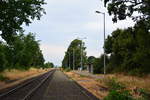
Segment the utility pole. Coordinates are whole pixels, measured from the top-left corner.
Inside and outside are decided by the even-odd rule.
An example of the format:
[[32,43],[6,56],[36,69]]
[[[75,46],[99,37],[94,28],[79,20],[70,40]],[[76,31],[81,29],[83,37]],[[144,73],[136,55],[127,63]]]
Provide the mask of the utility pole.
[[106,73],[106,63],[105,59],[106,61],[105,56],[106,56],[105,49],[105,13],[104,12],[96,11],[96,13],[101,14],[103,14],[104,20],[104,24],[103,22],[104,26],[104,76]]
[[83,41],[82,43],[83,39],[88,39],[85,37],[83,38],[76,38],[80,40],[81,40],[81,63],[80,61],[81,65],[81,71],[83,68]]
[[73,70],[75,70],[75,50],[73,48]]
[[82,52],[83,52],[82,48],[83,50],[82,45],[82,41],[81,39],[81,70],[83,70],[83,53]]
[[70,64],[70,52],[68,52],[68,53],[69,58],[68,56],[69,60],[68,58],[69,64],[69,69],[71,69]]

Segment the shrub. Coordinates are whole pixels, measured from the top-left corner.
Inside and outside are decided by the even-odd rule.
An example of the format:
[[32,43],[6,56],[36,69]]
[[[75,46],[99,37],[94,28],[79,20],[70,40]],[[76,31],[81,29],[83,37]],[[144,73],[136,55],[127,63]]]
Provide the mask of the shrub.
[[125,85],[120,82],[116,81],[118,80],[114,78],[110,78],[110,79],[105,80],[105,84],[107,85],[109,89],[109,93],[108,96],[105,97],[104,100],[135,100],[132,96],[129,91],[125,90]]
[[0,74],[0,81],[5,81],[9,79],[9,78],[4,76]]
[[106,100],[136,100],[134,99],[133,99],[130,93],[128,92],[130,91],[123,91],[111,90],[108,95],[108,96],[103,99]]
[[137,100],[150,100],[150,95],[149,91],[148,91],[144,89],[140,88],[139,90],[138,88],[138,91],[142,97]]
[[125,88],[125,85],[120,82],[117,82],[117,79],[113,78],[112,78],[105,80],[105,82],[106,86],[107,85],[110,90],[120,90]]
[[71,69],[70,68],[66,68],[66,69],[63,70],[67,72],[71,71]]

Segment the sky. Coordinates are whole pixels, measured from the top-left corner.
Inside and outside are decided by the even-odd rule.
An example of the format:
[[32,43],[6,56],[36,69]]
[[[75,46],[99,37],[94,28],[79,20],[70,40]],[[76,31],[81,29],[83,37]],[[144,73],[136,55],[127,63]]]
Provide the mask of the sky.
[[92,56],[99,57],[103,52],[103,41],[104,43],[103,34],[103,24],[104,18],[103,20],[103,15],[99,14],[96,14],[95,11],[98,10],[106,13],[106,36],[110,34],[115,30],[119,28],[123,29],[134,25],[134,21],[133,23],[131,19],[124,20],[114,24],[112,21],[112,16],[108,16],[107,9],[103,6],[103,2],[100,0],[44,0],[47,4],[43,6],[45,8],[46,14],[41,17],[41,20],[34,20],[30,26],[24,26],[25,32],[27,35],[29,32],[36,33],[36,38],[37,40],[41,40],[40,43],[40,47],[43,53],[44,57],[47,63],[49,61],[55,63],[53,64],[58,65],[60,66],[64,56],[66,50],[71,42],[72,41],[77,38],[87,38],[83,40],[85,43],[86,48],[87,46],[86,52],[87,50],[87,56]]

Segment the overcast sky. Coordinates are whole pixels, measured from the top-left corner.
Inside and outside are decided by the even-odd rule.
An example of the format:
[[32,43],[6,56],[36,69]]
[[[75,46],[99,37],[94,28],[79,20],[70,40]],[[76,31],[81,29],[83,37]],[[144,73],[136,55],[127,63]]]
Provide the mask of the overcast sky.
[[[107,13],[107,9],[103,7],[103,3],[99,0],[46,0],[47,4],[43,7],[45,8],[47,14],[42,17],[40,21],[35,21],[28,27],[25,26],[25,33],[32,32],[32,33],[36,33],[36,36],[37,40],[41,40],[40,45],[41,43],[41,49],[44,55],[45,60],[48,61],[52,62],[56,65],[61,65],[65,52],[67,49],[71,41],[78,37],[82,38],[84,37],[88,38],[84,40],[85,44],[87,48],[86,50],[88,56],[96,56],[96,57],[100,56],[103,52],[103,15],[99,14],[96,14],[95,11],[98,10]],[[124,21],[120,21],[116,24],[113,24],[111,17],[112,19],[112,17],[107,14],[106,15],[106,35],[111,34],[111,32],[118,28],[126,28],[130,26],[133,26],[134,23],[129,19]]]

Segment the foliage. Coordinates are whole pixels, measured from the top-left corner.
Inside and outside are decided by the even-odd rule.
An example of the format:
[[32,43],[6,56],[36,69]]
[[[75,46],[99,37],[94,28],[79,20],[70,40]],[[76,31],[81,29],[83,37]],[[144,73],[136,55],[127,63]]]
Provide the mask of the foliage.
[[31,33],[30,33],[27,35],[22,34],[16,35],[14,37],[15,40],[14,40],[11,45],[9,45],[3,42],[0,45],[0,52],[1,50],[0,54],[1,58],[0,56],[0,64],[1,62],[0,70],[3,71],[5,69],[13,69],[11,68],[20,69],[28,69],[32,66],[34,66],[38,67],[43,66],[44,62],[43,54],[42,53],[39,46],[39,41],[36,41],[35,39],[35,35]]
[[64,71],[66,72],[70,72],[72,70],[69,68],[65,68]]
[[6,46],[1,42],[0,43],[0,71],[3,71],[5,69],[7,62],[6,60],[5,49]]
[[142,97],[137,100],[149,100],[150,98],[150,92],[145,90],[145,89],[140,88],[139,90],[138,88],[138,91]]
[[134,93],[133,92],[132,90],[132,92],[129,90],[127,90],[126,86],[122,83],[117,81],[115,78],[107,78],[109,79],[105,79],[104,81],[106,85],[107,85],[109,89],[109,94],[103,99],[106,100],[148,100],[150,99],[150,95],[149,92],[144,89],[140,88],[138,88],[135,90],[134,91],[135,92],[137,92],[135,93],[139,95],[137,96],[136,96],[130,93]]
[[115,71],[123,72],[127,72],[134,75],[139,75],[150,73],[150,68],[147,66],[150,66],[150,44],[149,46],[150,40],[150,33],[146,27],[144,27],[145,24],[141,22],[139,23],[137,23],[134,28],[130,28],[122,30],[120,29],[118,29],[112,33],[112,36],[108,36],[108,37],[105,44],[106,46],[106,53],[111,55],[110,58],[110,60],[107,68],[108,72]]
[[23,30],[22,25],[24,24],[29,25],[31,22],[32,19],[33,21],[36,17],[39,20],[43,13],[45,13],[44,9],[41,6],[45,4],[44,0],[1,0],[0,3],[1,7],[0,5],[0,33],[2,33],[1,35],[3,39],[7,41],[7,43],[11,44],[12,41],[14,41],[14,36],[12,35],[16,35],[18,31],[22,31]]
[[120,82],[116,81],[118,80],[114,78],[110,78],[106,80],[105,81],[106,86],[107,85],[109,89],[109,94],[103,99],[106,100],[136,100],[134,99],[133,99],[132,94],[131,96],[130,91],[124,89],[126,88],[125,85]]
[[87,63],[88,64],[94,64],[94,62],[96,58],[94,56],[90,56],[89,58],[88,56]]
[[118,80],[114,78],[109,78],[111,79],[108,79],[104,81],[106,85],[107,85],[110,90],[120,90],[125,88],[125,85],[120,82],[116,81]]
[[53,68],[54,66],[55,65],[51,62],[48,62],[44,64],[43,68]]
[[9,79],[8,78],[3,76],[3,75],[0,74],[0,81],[4,81]]
[[121,91],[113,90],[109,92],[108,96],[105,97],[104,100],[135,100],[131,95],[129,92],[130,91]]
[[[117,22],[117,20],[123,20],[127,18],[128,17],[132,17],[133,19],[133,20],[137,21],[141,21],[141,20],[146,22],[148,24],[144,27],[149,27],[150,25],[150,0],[104,0],[105,5],[105,7],[107,3],[108,4],[107,7],[109,15],[114,15],[113,20],[115,22]],[[137,14],[134,13],[139,13]]]
[[[104,71],[104,55],[102,55],[98,58],[95,58],[93,65],[94,69],[94,73],[103,73]],[[109,60],[107,55],[105,56],[106,64],[108,64]]]
[[[87,64],[86,63],[86,58],[87,60],[85,49],[87,48],[83,45],[85,44],[80,40],[76,39],[72,41],[68,48],[66,53],[65,54],[64,58],[62,62],[62,66],[65,68],[69,68],[69,64],[70,66],[70,68],[73,69],[73,61],[74,63],[75,69],[78,69],[81,65],[80,61],[81,63],[81,55],[82,53],[83,61],[83,65]],[[82,52],[81,54],[81,50],[82,48]],[[82,42],[82,47],[81,45]]]

